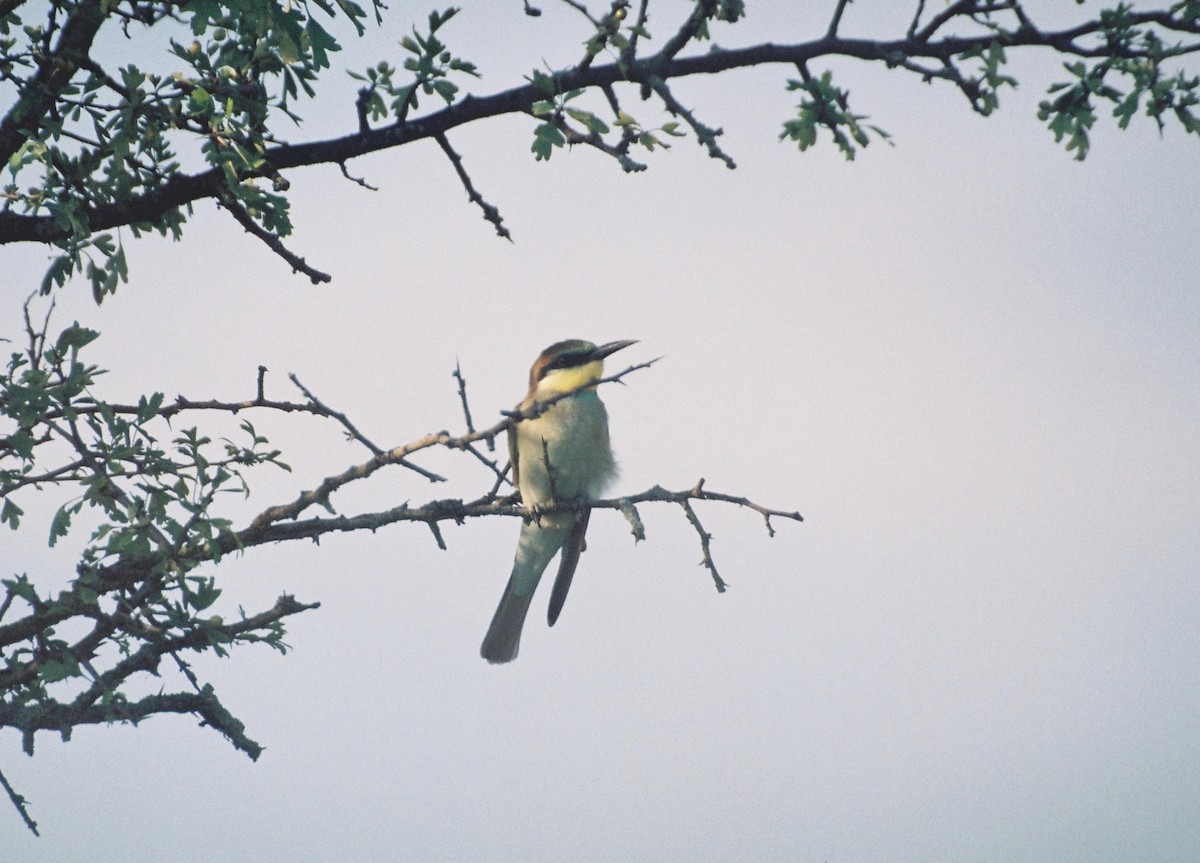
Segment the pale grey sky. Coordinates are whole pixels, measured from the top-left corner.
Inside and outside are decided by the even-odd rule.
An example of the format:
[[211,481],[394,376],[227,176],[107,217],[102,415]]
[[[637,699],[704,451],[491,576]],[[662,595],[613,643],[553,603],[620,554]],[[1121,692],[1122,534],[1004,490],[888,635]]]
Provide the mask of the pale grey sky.
[[[679,97],[724,134],[739,169],[728,172],[687,138],[635,177],[582,149],[534,163],[529,119],[490,121],[450,135],[482,194],[502,211],[517,243],[495,239],[434,144],[419,144],[350,165],[381,190],[372,194],[321,168],[293,174],[294,248],[336,280],[314,288],[207,203],[200,205],[182,243],[129,242],[133,281],[98,309],[80,284],[60,294],[58,318],[100,328],[92,360],[111,370],[100,391],[119,398],[155,389],[197,397],[249,397],[261,363],[272,395],[290,397],[289,370],[386,446],[461,425],[451,369],[460,360],[480,423],[519,400],[536,353],[558,338],[641,339],[621,360],[666,359],[604,392],[622,472],[616,492],[696,483],[806,515],[769,540],[756,514],[700,505],[730,592],[717,595],[680,511],[644,506],[648,540],[635,546],[618,514],[598,513],[565,613],[550,631],[538,598],[515,665],[488,667],[477,649],[510,567],[517,524],[497,519],[446,529],[447,553],[418,525],[253,552],[218,566],[226,614],[269,604],[282,589],[323,607],[292,620],[288,657],[244,648],[230,660],[199,663],[266,753],[253,764],[189,716],[77,732],[67,745],[45,734],[29,760],[13,733],[0,733],[3,772],[32,802],[41,840],[0,807],[0,861],[163,859],[610,861],[1181,861],[1198,859],[1200,652],[1200,299],[1195,248],[1200,202],[1196,141],[1140,123],[1123,135],[1104,120],[1086,163],[1072,162],[1033,116],[1045,81],[1062,79],[1048,56],[1014,65],[1024,84],[992,119],[978,119],[953,92],[844,62],[835,65],[857,108],[894,134],[896,147],[873,144],[848,164],[828,145],[801,155],[775,137],[794,100],[780,68],[678,84]],[[445,31],[452,48],[482,66],[482,93],[507,87],[541,55],[554,66],[577,54],[549,2],[543,20],[471,7]],[[365,458],[330,426],[264,417],[259,424],[290,456],[292,476],[266,474],[241,513],[254,512]],[[339,504],[343,513],[425,498],[479,494],[488,480],[464,458],[430,462],[455,477],[449,488],[386,470]],[[6,567],[52,581],[70,562],[71,547],[50,553],[34,513],[28,531],[0,535]],[[5,249],[2,333],[15,333],[23,294],[42,276],[44,249]],[[812,36],[751,2],[748,24],[717,35],[721,44]],[[336,134],[354,125],[347,81],[296,136]],[[375,34],[362,66],[399,38],[402,8]],[[855,3],[845,25],[864,28],[885,4]]]

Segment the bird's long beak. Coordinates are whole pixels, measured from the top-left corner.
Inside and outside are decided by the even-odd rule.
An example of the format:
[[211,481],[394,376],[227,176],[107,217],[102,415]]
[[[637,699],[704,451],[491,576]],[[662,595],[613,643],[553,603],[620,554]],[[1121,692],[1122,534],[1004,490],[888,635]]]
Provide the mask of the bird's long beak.
[[619,350],[637,343],[639,340],[621,340],[604,344],[596,347],[592,354],[592,360],[600,360],[605,358]]

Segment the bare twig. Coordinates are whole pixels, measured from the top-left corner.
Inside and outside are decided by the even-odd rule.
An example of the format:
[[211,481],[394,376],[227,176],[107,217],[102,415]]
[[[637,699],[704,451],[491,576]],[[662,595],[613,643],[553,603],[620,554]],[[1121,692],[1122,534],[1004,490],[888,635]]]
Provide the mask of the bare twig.
[[710,572],[718,592],[726,592],[727,584],[720,575],[711,554],[710,545],[712,535],[706,532],[694,510],[688,501],[684,500],[681,504],[689,522],[696,531],[699,537],[703,557],[701,562]]
[[33,820],[28,811],[26,799],[21,795],[17,793],[7,780],[2,771],[0,771],[0,786],[2,786],[8,795],[11,801],[29,830],[36,836],[40,836],[36,822]]
[[218,196],[221,203],[226,209],[243,228],[261,241],[274,252],[292,266],[294,272],[301,272],[308,276],[313,284],[317,284],[331,281],[331,276],[308,265],[303,258],[296,255],[285,247],[279,237],[258,225],[241,204],[234,199],[232,195],[226,191]]
[[835,11],[826,34],[826,38],[833,38],[837,36],[840,23],[846,8],[852,0],[838,0]]
[[497,235],[512,242],[512,238],[497,208],[485,200],[475,188],[464,166],[460,155],[452,148],[444,134],[439,134],[434,137],[443,151],[450,160],[466,191],[470,202],[478,205],[482,210],[485,220],[491,223],[495,228]]
[[469,406],[466,390],[466,381],[462,374],[460,364],[456,357],[456,363],[454,371],[452,375],[456,380],[458,384],[458,392],[463,410],[464,414],[465,422],[468,433],[474,433],[475,430]]
[[378,187],[372,185],[366,182],[364,178],[356,177],[349,173],[345,160],[337,162],[344,177],[362,187],[371,191],[379,191]]
[[905,36],[911,40],[914,36],[919,25],[924,12],[926,0],[917,0],[916,8]]
[[449,550],[447,546],[438,524],[436,521],[428,521],[427,524],[432,534],[439,549],[443,551]]
[[368,448],[371,452],[377,456],[382,454],[383,450],[363,435],[344,413],[330,408],[319,399],[306,387],[302,384],[294,373],[289,373],[288,377],[301,391],[311,404],[320,409],[321,414],[337,420],[347,431],[349,438],[358,441]]
[[698,120],[691,111],[682,105],[674,96],[665,80],[656,76],[648,78],[648,84],[663,102],[668,111],[673,115],[682,117],[693,130],[699,143],[706,148],[710,157],[720,160],[730,169],[736,169],[736,163],[720,146],[716,140],[724,131],[709,127]]
[[[327,477],[314,489],[303,492],[291,502],[271,507],[260,513],[246,530],[239,534],[242,542],[251,542],[260,536],[270,535],[266,528],[277,522],[295,519],[310,506],[316,504],[328,507],[329,498],[337,490],[349,483],[367,477],[385,465],[405,461],[408,456],[425,449],[438,446],[454,449],[466,449],[467,445],[480,440],[492,440],[518,422],[539,416],[557,402],[574,395],[576,391],[559,394],[523,410],[500,411],[505,418],[489,428],[455,437],[445,431],[429,434],[376,456],[371,461],[350,467],[338,474]],[[587,386],[620,381],[625,376],[635,371],[651,367],[658,358],[630,366],[624,370]]]
[[649,0],[639,0],[639,10],[633,26],[630,30],[627,46],[621,54],[621,59],[627,66],[636,60],[638,43],[641,35],[645,30],[648,19],[648,10]]

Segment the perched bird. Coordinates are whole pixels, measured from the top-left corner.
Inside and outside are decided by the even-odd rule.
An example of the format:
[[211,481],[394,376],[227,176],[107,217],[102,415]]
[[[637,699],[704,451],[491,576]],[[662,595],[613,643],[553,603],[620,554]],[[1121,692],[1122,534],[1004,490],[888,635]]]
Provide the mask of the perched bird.
[[[610,445],[606,410],[593,385],[603,376],[603,360],[611,354],[636,342],[631,340],[615,341],[599,346],[584,340],[567,340],[553,344],[542,352],[531,368],[528,393],[516,408],[521,411],[565,393],[575,393],[554,403],[536,418],[521,421],[509,429],[508,442],[514,485],[519,489],[524,506],[531,509],[599,496],[617,473]],[[516,658],[522,629],[535,590],[549,562],[561,548],[562,554],[549,605],[548,622],[553,626],[560,614],[583,546],[590,511],[586,509],[536,515],[523,525],[510,578],[481,647],[481,657],[492,663],[506,663]]]

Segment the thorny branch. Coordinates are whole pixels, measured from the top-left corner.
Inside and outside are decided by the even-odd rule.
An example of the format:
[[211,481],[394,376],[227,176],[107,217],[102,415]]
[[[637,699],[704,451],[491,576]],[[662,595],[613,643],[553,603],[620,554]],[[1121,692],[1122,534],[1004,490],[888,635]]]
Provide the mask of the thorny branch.
[[36,836],[40,836],[37,824],[33,819],[28,811],[27,802],[24,797],[16,792],[2,772],[0,770],[0,784],[4,789],[13,805],[29,830]]
[[246,231],[257,238],[292,267],[293,272],[300,272],[306,275],[314,285],[329,282],[333,278],[328,274],[317,270],[306,263],[305,259],[287,249],[277,235],[259,226],[247,212],[245,208],[228,193],[223,191],[217,195],[220,203]]
[[[7,502],[32,488],[59,488],[68,483],[104,491],[91,505],[101,507],[113,524],[96,532],[68,588],[48,595],[24,576],[5,580],[0,605],[0,726],[18,730],[30,755],[37,732],[56,731],[68,738],[73,727],[100,723],[133,722],[164,713],[191,713],[253,759],[262,749],[184,659],[187,654],[214,650],[222,654],[238,644],[264,643],[284,651],[283,620],[319,606],[284,595],[269,609],[231,621],[202,614],[220,592],[213,577],[197,574],[202,565],[267,544],[298,539],[315,540],[330,533],[371,530],[403,522],[423,522],[439,549],[447,549],[442,523],[489,517],[534,518],[548,512],[584,508],[620,510],[639,541],[646,537],[638,506],[663,502],[679,506],[699,537],[703,560],[719,590],[726,590],[694,505],[700,501],[723,502],[751,508],[763,516],[772,535],[771,518],[803,519],[799,513],[770,509],[743,497],[708,491],[702,480],[690,489],[671,491],[656,486],[637,494],[596,501],[565,501],[534,513],[520,505],[517,494],[500,494],[507,471],[476,448],[575,394],[567,392],[522,410],[506,411],[489,428],[475,429],[461,366],[454,372],[467,430],[460,434],[439,431],[387,449],[374,444],[346,414],[330,407],[293,375],[289,376],[306,399],[302,403],[266,399],[266,368],[259,367],[254,399],[143,401],[137,405],[108,405],[87,392],[89,377],[70,385],[84,367],[64,347],[87,336],[74,326],[51,348],[27,314],[28,356],[12,368],[30,370],[20,380],[45,379],[73,394],[31,419],[16,411],[21,395],[11,368],[0,391],[1,416],[22,416],[21,428],[45,427],[44,441],[68,442],[67,463],[32,474],[4,469],[27,452],[12,433],[0,439],[0,497]],[[257,463],[277,462],[279,453],[266,450],[255,432],[253,449],[231,450],[228,458],[156,463],[152,448],[141,448],[137,471],[127,472],[112,457],[107,437],[153,442],[157,437],[147,426],[198,412],[238,416],[250,412],[304,413],[334,421],[372,454],[370,459],[328,477],[290,501],[264,508],[240,530],[211,512],[219,486],[213,471],[237,472]],[[335,514],[335,495],[389,465],[398,464],[433,482],[444,479],[412,459],[433,448],[466,451],[485,464],[495,480],[488,491],[474,500],[440,499],[350,515]],[[143,674],[158,675],[163,658],[174,663],[191,688],[130,700],[122,686]],[[168,517],[130,523],[124,513],[149,513],[158,487],[186,490],[187,518],[180,522]],[[658,361],[639,362],[600,380],[600,384],[617,383]],[[31,829],[35,828],[25,800],[9,788],[9,797]],[[57,684],[76,679],[70,698],[56,697]],[[176,441],[195,446],[196,433],[184,430]],[[301,518],[315,504],[330,514]]]
[[450,160],[468,195],[468,200],[481,208],[485,219],[495,227],[497,235],[504,239],[512,240],[509,230],[504,224],[498,209],[486,201],[475,188],[471,179],[465,169],[460,155],[452,148],[444,134],[435,136],[440,147]]
[[[565,143],[586,143],[632,170],[645,167],[628,156],[632,147],[662,144],[622,109],[631,91],[682,118],[710,155],[734,167],[711,129],[675,96],[671,85],[679,79],[765,65],[801,69],[801,118],[791,131],[804,148],[817,126],[865,137],[845,93],[808,68],[834,58],[853,59],[953,84],[981,115],[995,109],[1005,51],[1042,48],[1066,57],[1076,82],[1042,107],[1055,134],[1084,154],[1093,96],[1117,103],[1123,123],[1142,107],[1159,124],[1173,112],[1188,132],[1200,132],[1193,110],[1199,83],[1164,68],[1200,50],[1200,9],[1190,0],[1155,9],[1118,8],[1058,29],[1041,27],[1020,0],[918,0],[903,36],[887,40],[852,36],[853,3],[837,0],[822,35],[726,48],[701,46],[713,27],[741,17],[741,2],[694,0],[663,42],[652,41],[650,0],[616,0],[599,16],[579,0],[561,0],[581,13],[594,32],[584,59],[491,94],[460,96],[444,75],[470,67],[423,44],[424,79],[392,89],[393,106],[370,106],[371,86],[361,91],[355,132],[326,140],[283,144],[260,120],[275,107],[292,116],[291,104],[267,100],[268,75],[253,65],[231,75],[193,65],[198,78],[172,78],[148,90],[109,70],[91,52],[100,31],[110,20],[125,28],[188,15],[181,3],[67,3],[52,7],[51,26],[24,49],[0,55],[0,77],[15,97],[0,120],[0,159],[15,174],[26,167],[63,183],[31,194],[14,183],[0,193],[0,242],[56,243],[69,266],[47,274],[61,283],[97,249],[109,258],[111,284],[124,277],[124,254],[103,246],[95,233],[124,226],[177,233],[193,203],[214,198],[246,229],[313,282],[329,280],[282,244],[289,231],[283,171],[332,162],[353,182],[372,188],[347,170],[349,159],[422,140],[437,140],[472,202],[501,237],[511,239],[497,208],[482,198],[446,135],[468,123],[508,115],[531,115],[547,98],[561,107],[577,91],[598,91],[616,119],[617,131],[585,110],[565,111],[586,133],[557,111],[552,122]],[[185,654],[261,642],[283,651],[284,619],[317,606],[284,595],[271,608],[232,622],[199,613],[218,598],[214,578],[196,574],[202,565],[264,544],[417,521],[426,525],[439,549],[447,547],[441,524],[483,517],[533,517],[503,490],[508,470],[477,448],[549,407],[554,400],[504,417],[486,430],[473,428],[462,371],[456,370],[467,432],[436,432],[390,449],[378,446],[292,376],[305,401],[268,400],[261,368],[254,398],[241,401],[174,399],[127,405],[103,403],[89,395],[91,370],[75,363],[81,331],[65,347],[49,345],[26,311],[29,346],[10,370],[23,373],[22,386],[0,393],[0,412],[17,426],[0,440],[0,521],[15,527],[22,513],[15,499],[31,491],[72,487],[81,492],[55,515],[51,541],[64,537],[82,506],[95,507],[107,521],[93,536],[66,590],[46,594],[24,575],[3,581],[0,616],[0,725],[19,729],[31,754],[35,733],[172,713],[192,713],[253,758],[262,750],[183,658]],[[178,416],[308,413],[335,421],[372,456],[259,513],[240,529],[210,513],[218,492],[244,486],[243,471],[280,460],[246,422],[250,442],[209,457],[198,431],[179,433],[170,452],[155,437]],[[434,483],[445,479],[413,460],[434,448],[466,451],[487,468],[491,489],[474,500],[442,499],[349,515],[337,515],[332,502],[338,493],[389,465],[397,464]],[[658,486],[622,498],[560,504],[621,511],[637,541],[646,537],[640,504],[676,504],[697,533],[704,564],[720,592],[726,589],[696,507],[704,501],[750,508],[774,536],[773,519],[803,520],[799,513],[767,508],[744,497],[707,490],[702,479],[690,489],[671,492]],[[137,675],[156,674],[162,659],[171,659],[193,689],[128,700],[120,686]],[[210,167],[186,174],[162,142],[163,135],[196,143]],[[97,112],[129,111],[134,132],[109,154],[102,149],[115,130]],[[445,99],[445,106],[416,113],[417,84]],[[0,773],[0,782],[27,826],[37,832],[24,800]],[[214,118],[213,92],[251,120]],[[59,394],[43,404],[25,398],[38,387]],[[47,452],[66,453],[52,467],[32,467]],[[642,362],[604,380],[608,384],[651,364]],[[372,128],[368,114],[379,107],[387,122]],[[10,15],[22,3],[0,0],[0,15]],[[254,186],[259,177],[272,181],[275,196]],[[55,698],[61,684],[74,687],[69,701]],[[525,14],[536,19],[542,11],[524,0]],[[315,504],[330,514],[302,518]],[[1112,79],[1134,82],[1122,93]]]
[[[733,160],[716,145],[717,130],[700,123],[670,90],[673,80],[765,65],[793,68],[832,58],[855,59],[954,84],[981,114],[994,109],[995,66],[980,74],[971,65],[995,50],[1048,48],[1069,59],[1096,61],[1095,77],[1085,81],[1085,91],[1110,98],[1113,91],[1105,81],[1121,74],[1150,76],[1135,85],[1147,94],[1157,123],[1165,113],[1176,112],[1190,132],[1200,132],[1189,102],[1197,87],[1179,78],[1180,99],[1163,101],[1157,88],[1167,79],[1160,70],[1164,62],[1200,52],[1200,19],[1192,2],[1178,2],[1161,9],[1124,9],[1118,14],[1107,12],[1058,29],[1041,26],[1020,0],[953,0],[929,16],[925,0],[917,0],[906,32],[894,39],[863,39],[849,34],[853,4],[836,0],[826,28],[817,38],[692,51],[717,23],[738,21],[741,3],[695,0],[683,19],[661,44],[649,40],[649,0],[639,0],[635,16],[629,3],[617,0],[605,15],[592,14],[579,0],[567,0],[602,37],[582,60],[534,81],[485,95],[445,96],[450,104],[411,118],[412,96],[399,99],[394,123],[372,127],[365,121],[351,135],[299,143],[266,142],[257,167],[241,166],[234,171],[236,183],[248,183],[258,176],[280,180],[282,171],[332,162],[345,171],[349,159],[427,139],[436,140],[452,163],[470,198],[501,237],[510,238],[496,207],[482,198],[446,137],[449,131],[480,120],[530,112],[533,105],[546,98],[545,81],[551,82],[555,96],[592,88],[603,92],[616,113],[621,111],[620,87],[634,86],[645,99],[656,95],[666,111],[683,116],[711,155],[732,166]],[[225,163],[189,175],[176,168],[114,197],[84,195],[72,201],[72,220],[36,210],[22,213],[7,205],[0,212],[0,244],[14,242],[63,243],[70,238],[127,225],[176,224],[183,208],[207,198],[229,198],[231,168]],[[45,58],[25,82],[12,75],[22,96],[0,120],[0,159],[9,160],[21,149],[27,130],[41,129],[61,111],[60,101],[84,69],[119,101],[128,89],[90,55],[92,42],[114,7],[87,3],[74,7]],[[257,224],[242,207],[230,207],[236,218],[297,270],[318,281],[327,277],[284,248],[280,239],[288,229]],[[575,136],[630,167],[629,144],[639,136],[626,124],[612,142],[593,130]],[[1085,128],[1068,137],[1078,156],[1086,150]],[[245,81],[237,92],[242,98],[264,88],[261,81]],[[207,140],[205,126],[185,117],[185,127]],[[255,141],[234,141],[221,152],[257,147]],[[618,51],[613,62],[597,62],[610,49]],[[1059,138],[1067,134],[1063,127],[1052,127]],[[1092,118],[1081,112],[1084,128]],[[1120,35],[1141,32],[1137,40]],[[526,14],[538,12],[526,2]]]

